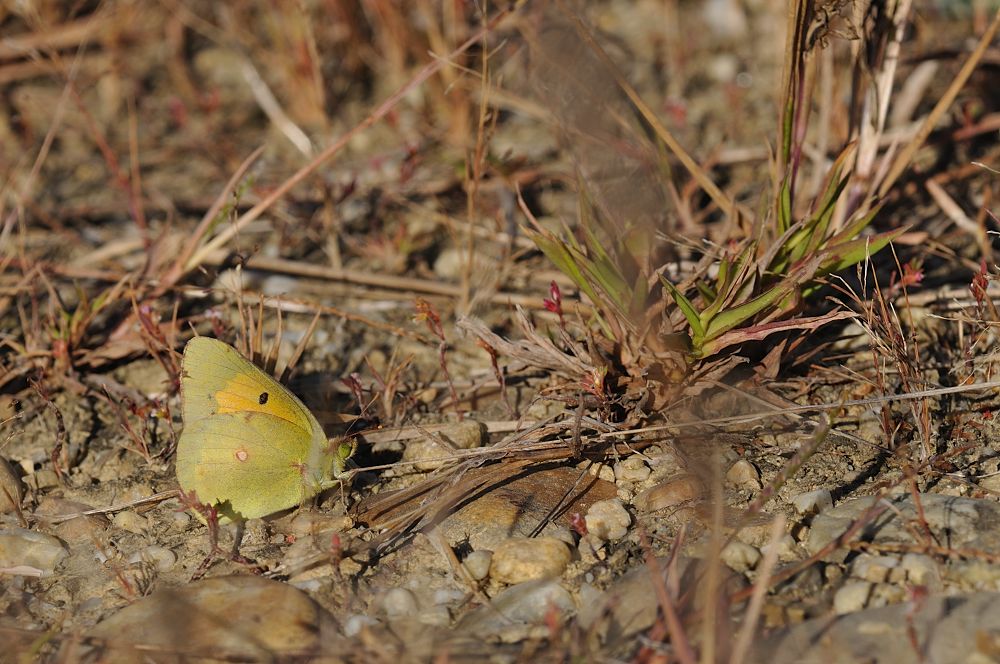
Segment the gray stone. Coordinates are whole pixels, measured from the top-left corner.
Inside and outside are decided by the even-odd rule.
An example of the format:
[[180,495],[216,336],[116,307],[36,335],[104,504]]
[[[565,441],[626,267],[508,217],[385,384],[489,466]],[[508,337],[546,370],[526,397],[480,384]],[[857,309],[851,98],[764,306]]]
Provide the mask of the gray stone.
[[[969,548],[990,551],[1000,549],[1000,504],[993,501],[935,494],[921,494],[920,499],[927,525],[938,540],[947,543],[954,548]],[[889,502],[891,507],[869,521],[855,535],[855,540],[882,543],[913,543],[912,527],[920,519],[911,494],[901,494],[881,499]],[[815,553],[847,531],[863,514],[867,514],[873,505],[873,498],[865,497],[850,500],[817,515],[813,520],[805,545],[809,553]],[[827,558],[839,562],[846,556],[846,551],[842,549]]]
[[72,649],[62,655],[83,660],[90,658],[110,662],[143,662],[154,652],[156,661],[172,663],[207,658],[229,661],[252,661],[336,657],[349,650],[346,642],[338,633],[336,622],[328,612],[304,593],[287,584],[251,576],[233,576],[208,579],[181,587],[160,590],[125,607],[90,630],[83,652],[80,640],[72,640]]
[[27,576],[50,577],[59,563],[68,553],[65,544],[56,537],[30,530],[19,528],[0,530],[0,573]]
[[[901,662],[926,662],[930,664],[996,662],[996,634],[1000,634],[1000,593],[977,593],[960,597],[931,596],[915,605],[910,602],[852,613],[833,618],[827,617],[810,620],[760,640],[755,645],[749,662],[760,664],[895,664]],[[916,635],[919,652],[915,652],[910,637],[910,628]]]
[[490,605],[480,607],[465,615],[456,627],[456,631],[469,633],[480,638],[484,638],[498,635],[514,627],[540,624],[545,619],[548,612],[553,609],[563,614],[568,614],[576,610],[571,594],[554,579],[525,582],[509,587],[494,597]]

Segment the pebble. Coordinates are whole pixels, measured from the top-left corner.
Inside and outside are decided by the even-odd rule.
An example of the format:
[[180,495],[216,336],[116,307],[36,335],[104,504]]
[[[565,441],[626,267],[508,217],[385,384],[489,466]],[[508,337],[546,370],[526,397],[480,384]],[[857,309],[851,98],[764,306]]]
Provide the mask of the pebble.
[[830,491],[823,489],[801,493],[792,498],[791,502],[796,511],[803,516],[809,516],[833,507],[833,500]]
[[10,513],[16,511],[20,506],[24,496],[24,485],[19,475],[12,464],[4,457],[0,456],[0,513]]
[[900,586],[887,583],[877,583],[873,587],[867,603],[868,608],[880,607],[898,603],[906,600],[907,590]]
[[42,468],[33,473],[31,477],[31,484],[39,490],[60,487],[60,480],[58,475],[51,468]]
[[584,582],[580,587],[578,591],[579,605],[580,607],[577,616],[577,621],[584,630],[588,630],[594,623],[604,615],[606,609],[604,592],[589,583]]
[[632,455],[614,466],[613,470],[617,482],[632,482],[636,483],[644,481],[649,478],[652,471],[643,458],[637,455]]
[[949,571],[949,576],[960,582],[964,587],[976,590],[1000,590],[1000,569],[994,564],[980,560],[968,560],[955,563]]
[[[433,266],[433,270],[436,275],[446,280],[457,280],[466,272],[468,261],[468,257],[467,253],[464,249],[455,247],[450,247],[441,251],[438,255]],[[474,261],[479,257],[473,256]]]
[[634,505],[640,510],[646,512],[653,512],[682,505],[700,498],[703,490],[701,483],[695,476],[686,474],[672,478],[640,493],[634,500]]
[[442,461],[454,457],[456,450],[464,450],[482,446],[486,439],[486,430],[484,425],[471,419],[447,425],[435,429],[434,434],[426,437],[407,441],[402,457],[404,461],[416,462],[414,468],[421,471],[428,471],[439,467]]
[[61,540],[53,536],[21,528],[0,529],[0,572],[8,574],[39,577],[48,577],[53,574],[57,565],[68,553],[66,546]]
[[131,510],[126,510],[116,514],[112,521],[114,526],[126,531],[141,535],[145,535],[149,529],[149,522],[147,518]]
[[537,624],[548,619],[552,610],[564,615],[575,611],[576,606],[570,593],[566,590],[554,579],[531,581],[514,585],[497,594],[488,605],[481,606],[465,615],[456,626],[456,631],[468,633],[481,639],[507,633],[514,629]]
[[377,626],[380,622],[373,617],[363,614],[354,614],[347,617],[344,623],[344,635],[350,638],[355,637],[367,628]]
[[734,0],[707,0],[700,7],[705,24],[715,37],[736,40],[744,38],[749,32],[749,23],[745,4]]
[[797,544],[792,536],[785,532],[776,542],[768,542],[761,547],[761,551],[765,553],[773,547],[776,548],[778,560],[784,562],[796,560],[799,558]]
[[447,627],[451,624],[452,618],[451,614],[447,607],[443,605],[436,605],[427,608],[421,611],[417,618],[421,624],[443,627]]
[[631,524],[631,516],[618,498],[608,500],[598,501],[591,506],[586,515],[585,520],[588,532],[603,541],[620,539],[626,535]]
[[[931,531],[941,541],[947,541],[950,547],[992,551],[1000,549],[1000,505],[996,501],[920,493],[922,512]],[[890,501],[892,506],[874,519],[869,519],[855,536],[857,540],[879,543],[912,543],[911,529],[918,518],[912,495],[907,493],[881,499]],[[870,496],[846,501],[835,507],[822,511],[813,518],[808,535],[804,543],[810,554],[815,553],[840,536],[859,518],[872,508],[873,500]],[[826,560],[842,562],[848,553],[842,549],[829,554]]]
[[[937,663],[985,664],[996,661],[996,634],[1000,633],[1000,593],[983,592],[962,596],[932,595],[924,600],[917,611],[910,602],[863,610],[834,618],[825,615],[756,640],[748,661],[757,664],[842,664],[858,662],[885,664],[907,661]],[[918,635],[920,653],[914,653],[911,638],[912,633]]]
[[589,473],[594,476],[605,482],[614,483],[616,479],[614,469],[609,465],[601,463],[595,464],[587,460],[580,462],[579,468],[587,468]]
[[407,589],[403,588],[392,588],[386,592],[382,599],[382,607],[388,619],[393,620],[415,616],[420,608],[417,599],[413,593]]
[[840,615],[859,611],[865,607],[871,594],[873,583],[862,580],[848,580],[844,585],[839,588],[834,595],[833,602],[834,612]]
[[172,528],[182,532],[187,530],[190,524],[192,516],[189,513],[175,510],[170,514],[169,519]]
[[861,553],[853,562],[851,566],[851,575],[855,578],[877,583],[888,581],[891,572],[898,568],[900,562],[899,558]]
[[741,573],[746,572],[754,568],[762,557],[761,551],[755,547],[737,540],[734,540],[726,545],[722,550],[720,556],[722,561],[726,566],[735,571]]
[[678,475],[687,471],[687,461],[671,448],[668,448],[657,453],[651,450],[646,450],[646,455],[649,459],[649,464],[652,469],[651,479],[658,482]]
[[909,584],[926,586],[934,590],[940,589],[941,577],[938,564],[934,559],[927,555],[912,553],[907,553],[902,556],[899,567],[906,572],[906,580]]
[[475,580],[480,581],[488,577],[493,554],[490,550],[477,550],[467,555],[463,563],[470,575]]
[[726,480],[732,485],[739,488],[754,491],[759,491],[762,487],[760,474],[756,467],[750,462],[745,459],[739,459],[730,467],[726,473]]
[[[607,625],[609,645],[616,641],[620,643],[631,642],[631,637],[638,633],[643,632],[653,625],[660,615],[661,608],[656,593],[656,584],[649,566],[645,564],[639,564],[614,581],[607,589],[596,606],[587,607],[587,616],[591,621],[597,615],[599,622]],[[680,558],[677,562],[678,579],[692,578],[687,575],[692,569],[692,558]],[[657,559],[661,572],[668,570],[668,561],[664,558]],[[691,586],[681,586],[681,591],[689,590]]]
[[454,588],[441,588],[434,591],[432,599],[434,605],[447,605],[460,603],[466,598],[466,593],[461,590]]
[[123,491],[120,497],[120,502],[125,503],[139,502],[155,494],[155,491],[149,483],[142,482],[130,485],[127,489]]
[[[115,661],[141,661],[137,651],[133,651],[127,646],[140,644],[144,650],[174,652],[182,644],[187,660],[212,656],[228,661],[293,660],[335,658],[349,651],[349,645],[339,634],[337,622],[326,610],[303,592],[287,584],[254,576],[225,576],[194,582],[180,587],[164,588],[125,607],[90,630],[83,641],[78,640],[66,646],[74,649],[61,654],[79,660],[94,659],[97,653],[109,661],[116,655]],[[81,642],[102,650],[81,650]]]
[[131,555],[127,561],[131,564],[136,564],[144,562],[152,564],[155,569],[160,572],[165,572],[170,570],[177,562],[177,555],[171,550],[165,547],[158,545],[151,545]]
[[592,503],[616,497],[615,484],[584,476],[581,482],[581,471],[571,468],[550,468],[524,475],[481,492],[443,520],[440,529],[448,544],[469,546],[475,551],[485,549],[493,552],[500,543],[513,536],[530,536],[539,522],[547,520],[553,509],[557,508],[564,512],[564,516],[548,522],[540,535],[559,538],[570,543],[575,541],[568,529],[570,515],[574,513],[585,514]]
[[563,541],[552,537],[541,537],[535,538],[515,537],[502,542],[493,553],[490,569],[490,576],[499,582],[512,585],[529,581],[560,576],[570,562],[570,549]]
[[85,512],[94,509],[92,505],[55,497],[47,496],[40,503],[34,513],[40,522],[49,523],[60,519],[49,519],[49,517],[64,517],[72,515],[80,515],[52,525],[51,532],[65,542],[74,542],[83,540],[92,541],[102,541],[109,522],[103,515],[82,515]]

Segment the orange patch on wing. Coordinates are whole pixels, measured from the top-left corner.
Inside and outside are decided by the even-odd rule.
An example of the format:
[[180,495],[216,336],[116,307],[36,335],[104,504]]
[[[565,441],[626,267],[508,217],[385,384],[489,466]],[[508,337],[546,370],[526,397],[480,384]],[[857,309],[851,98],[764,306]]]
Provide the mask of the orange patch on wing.
[[261,407],[256,398],[251,399],[241,393],[245,390],[240,385],[230,382],[224,389],[215,393],[214,397],[217,404],[219,413],[238,413],[250,411],[263,412],[269,412]]
[[[291,399],[279,399],[275,394],[267,392],[267,387],[255,384],[250,386],[243,377],[237,376],[226,383],[225,387],[214,393],[213,397],[216,403],[218,413],[251,413],[256,412],[270,414],[290,422],[306,430],[310,430],[310,424]],[[268,393],[268,398],[261,400],[261,393]]]

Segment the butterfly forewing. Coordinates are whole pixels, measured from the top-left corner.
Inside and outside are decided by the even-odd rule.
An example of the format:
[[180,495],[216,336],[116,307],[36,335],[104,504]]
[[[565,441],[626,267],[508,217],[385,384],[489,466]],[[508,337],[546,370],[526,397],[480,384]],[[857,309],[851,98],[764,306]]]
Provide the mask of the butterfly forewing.
[[318,427],[313,416],[298,398],[224,342],[206,337],[197,337],[188,342],[184,352],[182,382],[183,415],[185,423],[218,414],[241,412],[261,412],[280,418],[314,436]]
[[181,385],[184,423],[177,450],[177,476],[182,489],[195,492],[199,502],[210,504],[229,502],[233,511],[243,518],[262,516],[297,505],[314,495],[326,484],[330,461],[326,438],[316,419],[297,397],[225,343],[206,337],[195,337],[185,347]]

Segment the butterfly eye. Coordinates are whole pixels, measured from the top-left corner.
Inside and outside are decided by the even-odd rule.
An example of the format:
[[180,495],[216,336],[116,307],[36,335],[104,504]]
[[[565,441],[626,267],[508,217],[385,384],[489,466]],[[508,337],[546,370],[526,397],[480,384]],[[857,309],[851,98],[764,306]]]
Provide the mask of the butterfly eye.
[[268,401],[269,395],[267,392],[263,392],[259,395],[258,399],[258,403],[261,405],[265,405]]

